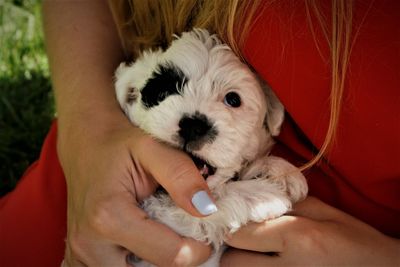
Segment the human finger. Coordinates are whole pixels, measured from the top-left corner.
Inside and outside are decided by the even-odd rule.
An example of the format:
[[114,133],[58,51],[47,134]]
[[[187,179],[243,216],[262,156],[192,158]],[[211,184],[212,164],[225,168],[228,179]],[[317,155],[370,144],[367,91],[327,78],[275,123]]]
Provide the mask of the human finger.
[[66,250],[64,256],[64,258],[61,264],[61,267],[69,267],[73,266],[80,267],[85,267],[86,265],[75,257],[74,256],[70,247],[70,240],[67,239],[66,242]]
[[210,215],[218,210],[213,200],[206,182],[191,159],[183,152],[160,143],[148,136],[142,135],[141,141],[136,142],[140,145],[135,145],[132,150],[132,154],[136,156],[143,167],[167,191],[176,204],[194,216],[200,217]]
[[294,204],[292,211],[289,214],[291,215],[304,217],[315,220],[321,221],[325,221],[333,218],[337,219],[342,212],[335,208],[329,205],[314,197],[309,196],[304,200]]
[[192,266],[199,265],[209,257],[211,252],[211,248],[204,244],[189,238],[181,237],[165,225],[152,220],[148,216],[142,209],[132,204],[128,193],[124,196],[122,193],[120,204],[107,212],[104,212],[97,220],[97,224],[102,224],[102,221],[107,221],[107,227],[100,231],[107,239],[133,253],[138,257],[159,266]]
[[74,267],[97,266],[106,266],[125,267],[127,264],[126,259],[129,252],[121,246],[95,235],[94,232],[84,227],[85,228],[84,232],[71,231],[74,233],[68,235],[66,242],[66,249],[65,256],[62,267]]
[[285,259],[278,256],[268,256],[262,253],[250,251],[241,250],[237,249],[230,249],[225,253],[224,253],[221,259],[220,266],[223,267],[229,266],[230,267],[254,266],[261,266],[265,267],[270,266],[288,266],[284,263]]
[[230,246],[237,248],[254,251],[263,252],[280,252],[287,251],[289,242],[292,245],[298,241],[295,240],[305,240],[299,237],[307,234],[307,229],[313,229],[313,227],[317,227],[313,221],[306,218],[290,216],[283,216],[276,219],[259,223],[251,223],[241,228],[236,232],[228,237],[226,241]]
[[[341,223],[345,225],[349,225],[351,224],[356,226],[361,224],[360,220],[336,208],[329,205],[318,199],[314,197],[308,197],[303,201],[295,204],[290,214],[299,217],[308,218],[317,222],[327,223],[329,222],[333,224]],[[363,222],[364,227],[368,228],[370,227]]]

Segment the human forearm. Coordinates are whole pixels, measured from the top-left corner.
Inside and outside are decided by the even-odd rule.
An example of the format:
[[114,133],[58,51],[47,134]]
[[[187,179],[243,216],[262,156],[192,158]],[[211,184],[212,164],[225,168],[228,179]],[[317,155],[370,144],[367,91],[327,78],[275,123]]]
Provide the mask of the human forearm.
[[99,119],[104,120],[106,116],[120,112],[114,94],[112,79],[114,70],[123,57],[123,53],[118,36],[108,5],[106,1],[44,1],[43,5],[44,25],[47,51],[50,63],[53,84],[61,133],[80,123],[92,123],[99,125]]

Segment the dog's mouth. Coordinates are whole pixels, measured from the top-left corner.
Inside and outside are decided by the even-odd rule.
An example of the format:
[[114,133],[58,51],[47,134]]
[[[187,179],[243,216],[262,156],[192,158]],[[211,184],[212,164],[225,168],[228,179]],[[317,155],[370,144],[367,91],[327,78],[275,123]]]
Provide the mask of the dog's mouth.
[[211,165],[206,161],[196,156],[189,152],[187,152],[190,156],[198,169],[203,178],[206,179],[210,176],[215,174],[217,168]]

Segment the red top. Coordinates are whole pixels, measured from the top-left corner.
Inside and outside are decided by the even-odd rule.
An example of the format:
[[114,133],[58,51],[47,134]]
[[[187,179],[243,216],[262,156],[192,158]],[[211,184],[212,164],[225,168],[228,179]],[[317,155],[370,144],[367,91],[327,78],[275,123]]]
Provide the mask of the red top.
[[[358,32],[351,55],[338,131],[335,144],[329,155],[329,163],[315,167],[305,173],[308,179],[311,194],[362,220],[389,235],[400,237],[400,150],[400,1],[355,1],[354,9],[353,34]],[[251,30],[245,47],[244,54],[248,61],[255,69],[271,86],[283,103],[292,120],[286,120],[280,139],[282,145],[277,152],[300,165],[311,158],[312,145],[319,148],[324,140],[329,119],[330,70],[329,57],[329,48],[321,31],[312,33],[303,1],[278,1],[278,3],[264,8]],[[329,5],[324,12],[330,14]],[[318,25],[318,21],[314,19],[313,24]],[[321,53],[316,47],[317,40]],[[308,139],[313,145],[303,141]],[[300,139],[299,131],[304,135]]]

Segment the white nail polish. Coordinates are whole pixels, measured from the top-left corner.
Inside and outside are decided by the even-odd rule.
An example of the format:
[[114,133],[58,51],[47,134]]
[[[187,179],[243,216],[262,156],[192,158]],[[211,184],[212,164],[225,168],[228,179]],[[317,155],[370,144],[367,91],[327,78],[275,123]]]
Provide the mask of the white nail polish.
[[206,191],[199,191],[195,193],[192,198],[192,203],[199,212],[203,215],[209,215],[216,212],[218,210],[216,206],[208,195]]

